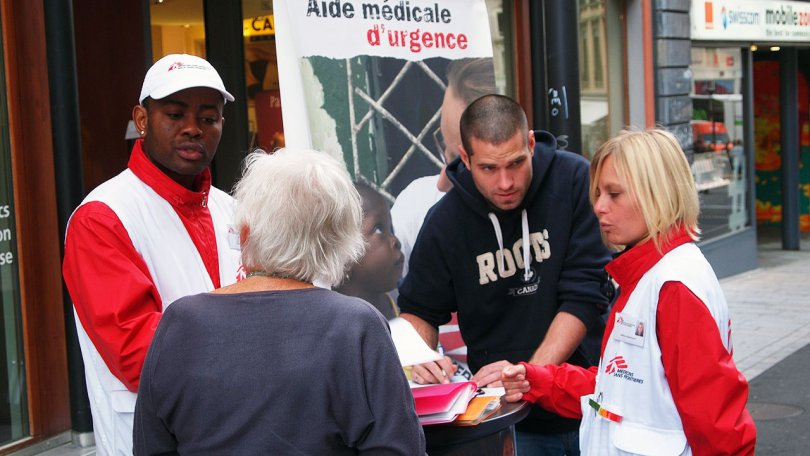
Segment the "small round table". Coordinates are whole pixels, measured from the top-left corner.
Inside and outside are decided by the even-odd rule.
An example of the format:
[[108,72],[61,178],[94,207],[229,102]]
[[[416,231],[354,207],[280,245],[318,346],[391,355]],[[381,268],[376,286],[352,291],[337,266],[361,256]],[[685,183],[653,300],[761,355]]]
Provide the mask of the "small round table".
[[515,436],[514,425],[528,415],[531,407],[527,402],[523,401],[513,403],[505,402],[502,397],[500,409],[478,425],[468,426],[455,425],[452,423],[423,426],[426,439],[428,456],[472,456],[515,455]]

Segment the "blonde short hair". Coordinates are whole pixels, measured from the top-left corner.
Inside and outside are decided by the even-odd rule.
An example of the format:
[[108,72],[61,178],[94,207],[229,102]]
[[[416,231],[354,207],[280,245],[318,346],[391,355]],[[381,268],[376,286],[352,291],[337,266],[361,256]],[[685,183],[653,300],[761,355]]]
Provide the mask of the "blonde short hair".
[[247,229],[247,235],[242,244],[242,261],[247,271],[262,271],[307,282],[322,281],[330,285],[338,283],[345,271],[347,264],[359,260],[364,250],[364,242],[361,230],[362,216],[361,200],[344,165],[325,153],[302,149],[297,151],[286,147],[268,155],[262,151],[252,153],[246,158],[243,175],[234,190],[236,199],[235,224],[240,235]]
[[661,237],[670,235],[674,229],[685,229],[694,241],[699,239],[700,230],[698,226],[699,202],[694,178],[685,155],[674,135],[662,129],[649,129],[642,131],[623,131],[603,144],[592,159],[590,167],[590,199],[592,204],[596,204],[597,192],[597,185],[604,161],[608,156],[612,156],[614,165],[622,186],[626,188],[639,207],[647,226],[648,238],[653,241],[657,249],[661,252],[661,243],[667,241]]

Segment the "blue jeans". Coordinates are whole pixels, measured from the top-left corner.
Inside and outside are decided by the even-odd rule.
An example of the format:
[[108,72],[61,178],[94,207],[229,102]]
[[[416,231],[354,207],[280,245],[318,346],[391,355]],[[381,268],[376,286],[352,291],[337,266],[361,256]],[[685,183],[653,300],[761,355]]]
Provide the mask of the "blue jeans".
[[579,443],[579,434],[577,430],[572,432],[557,434],[544,434],[520,432],[516,432],[516,436],[517,456],[580,456]]

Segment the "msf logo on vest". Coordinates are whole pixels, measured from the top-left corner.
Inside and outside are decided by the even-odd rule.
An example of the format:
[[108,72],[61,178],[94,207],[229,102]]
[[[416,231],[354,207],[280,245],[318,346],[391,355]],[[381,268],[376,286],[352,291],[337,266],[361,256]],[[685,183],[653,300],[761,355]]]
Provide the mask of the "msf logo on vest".
[[617,355],[608,361],[604,371],[606,375],[611,375],[617,378],[639,384],[644,384],[644,379],[635,377],[635,374],[630,370],[627,362],[622,355]]
[[[500,251],[488,252],[478,255],[476,259],[479,271],[479,284],[484,285],[519,274],[522,276],[524,271],[523,252],[523,242],[520,237],[510,248],[504,248]],[[541,232],[534,232],[529,234],[530,253],[529,258],[539,263],[551,257],[548,229]],[[520,293],[521,290],[515,290],[516,294],[530,294],[536,292],[538,284],[538,275],[533,269],[530,282],[526,284],[524,292]],[[502,270],[499,265],[503,266]],[[533,287],[535,289],[527,289]]]
[[615,373],[619,369],[627,369],[628,365],[622,356],[618,355],[611,359],[608,363],[605,369],[605,373],[609,375]]

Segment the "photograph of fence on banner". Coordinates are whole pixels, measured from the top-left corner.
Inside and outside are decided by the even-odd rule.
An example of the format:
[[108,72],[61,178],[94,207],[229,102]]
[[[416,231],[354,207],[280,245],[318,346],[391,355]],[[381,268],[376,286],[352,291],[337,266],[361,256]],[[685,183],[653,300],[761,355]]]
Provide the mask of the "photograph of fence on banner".
[[442,102],[447,85],[447,67],[451,61],[468,58],[489,58],[488,71],[494,73],[488,21],[485,2],[462,0],[443,2],[441,8],[432,3],[416,0],[403,3],[410,11],[397,10],[399,3],[384,6],[379,12],[364,2],[345,2],[340,11],[324,10],[319,1],[313,4],[276,0],[275,15],[287,17],[286,21],[277,20],[276,40],[279,51],[279,73],[286,144],[310,147],[340,157],[355,180],[368,184],[392,203],[401,190],[416,178],[438,174],[444,164],[443,153],[437,141]]

